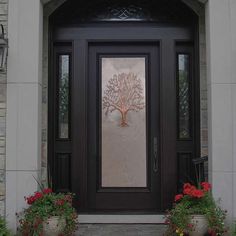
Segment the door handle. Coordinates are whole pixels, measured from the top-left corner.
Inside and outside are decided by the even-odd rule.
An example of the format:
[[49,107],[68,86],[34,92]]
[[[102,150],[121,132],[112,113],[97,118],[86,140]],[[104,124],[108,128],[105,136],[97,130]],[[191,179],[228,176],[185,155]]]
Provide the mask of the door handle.
[[153,170],[155,173],[158,172],[158,142],[157,137],[154,137],[153,140],[153,162],[154,160],[153,166]]

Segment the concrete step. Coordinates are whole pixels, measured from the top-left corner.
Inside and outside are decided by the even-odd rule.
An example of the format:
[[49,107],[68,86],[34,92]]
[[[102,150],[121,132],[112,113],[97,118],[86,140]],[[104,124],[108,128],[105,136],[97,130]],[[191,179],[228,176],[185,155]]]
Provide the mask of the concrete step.
[[166,226],[162,225],[146,224],[80,224],[79,227],[78,232],[74,235],[79,236],[162,236],[166,230]]

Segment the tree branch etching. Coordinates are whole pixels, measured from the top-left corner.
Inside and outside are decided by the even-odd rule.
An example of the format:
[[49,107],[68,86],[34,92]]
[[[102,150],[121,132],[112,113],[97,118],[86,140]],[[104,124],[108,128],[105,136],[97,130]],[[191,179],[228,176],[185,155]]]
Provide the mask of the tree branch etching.
[[116,110],[120,112],[121,117],[120,126],[124,127],[128,126],[127,121],[127,113],[131,111],[139,112],[141,110],[145,108],[145,105],[143,93],[143,87],[140,79],[133,73],[123,73],[119,74],[115,74],[107,83],[102,102],[103,104],[103,109],[107,111],[105,113],[107,116],[109,112],[111,113]]

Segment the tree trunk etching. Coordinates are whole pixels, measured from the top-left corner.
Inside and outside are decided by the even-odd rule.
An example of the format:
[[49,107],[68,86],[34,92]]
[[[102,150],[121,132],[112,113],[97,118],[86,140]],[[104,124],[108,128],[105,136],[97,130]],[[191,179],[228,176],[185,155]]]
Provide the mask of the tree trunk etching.
[[127,73],[121,73],[123,74],[114,75],[107,83],[103,98],[103,107],[106,111],[105,113],[107,116],[109,112],[111,113],[116,110],[120,112],[121,116],[120,127],[127,127],[128,125],[127,119],[127,115],[129,111],[133,111],[137,112],[144,109],[145,105],[144,101],[142,84],[140,79],[133,73],[125,74]]
[[122,118],[121,116],[121,122],[120,126],[123,127],[124,127],[128,126],[127,121],[127,111],[125,111],[123,112],[122,110],[121,114]]

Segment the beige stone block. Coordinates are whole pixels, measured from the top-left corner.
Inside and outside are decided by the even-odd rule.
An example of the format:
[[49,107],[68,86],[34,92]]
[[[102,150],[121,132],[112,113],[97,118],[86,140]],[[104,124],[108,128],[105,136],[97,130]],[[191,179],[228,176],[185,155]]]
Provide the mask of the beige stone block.
[[6,115],[6,109],[4,108],[5,109],[0,109],[0,117],[5,117]]
[[7,3],[3,3],[2,0],[1,0],[0,9],[0,15],[7,15],[8,13],[8,4]]
[[207,110],[202,110],[201,113],[201,128],[207,128],[208,126],[208,114]]
[[6,103],[4,102],[0,102],[0,109],[5,109],[6,107]]
[[5,104],[6,100],[6,84],[1,84],[0,82],[0,103],[4,102]]
[[5,136],[6,134],[6,121],[5,117],[0,117],[0,136]]
[[1,201],[0,202],[0,215],[4,217],[5,215],[5,201],[3,200]]
[[2,140],[0,137],[0,147],[5,147],[5,139],[3,138]]
[[7,77],[6,73],[0,72],[0,83],[6,83]]
[[0,183],[0,196],[5,196],[5,183]]
[[0,154],[5,154],[5,147],[0,147]]
[[5,170],[5,155],[0,155],[0,170]]
[[42,144],[42,161],[43,163],[47,163],[47,144],[48,143],[44,142]]

